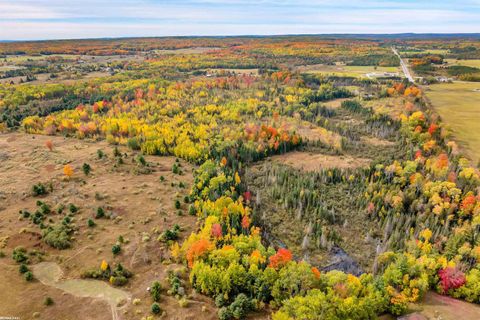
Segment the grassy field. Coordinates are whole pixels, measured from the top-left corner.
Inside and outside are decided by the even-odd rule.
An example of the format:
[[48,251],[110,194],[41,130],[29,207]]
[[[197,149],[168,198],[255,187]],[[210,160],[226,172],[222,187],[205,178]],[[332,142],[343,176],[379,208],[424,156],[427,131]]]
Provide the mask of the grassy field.
[[449,65],[453,65],[464,66],[480,68],[480,59],[464,60],[449,59],[445,59],[445,62],[449,63],[447,64]]
[[458,142],[464,147],[467,154],[476,162],[480,160],[480,84],[476,83],[460,82],[446,84],[439,84],[431,85],[426,92],[436,111],[439,113],[443,120],[451,129]]
[[372,73],[380,73],[387,72],[391,73],[395,72],[399,72],[399,68],[395,67],[386,67],[364,66],[356,66],[334,65],[313,65],[300,68],[298,70],[302,72],[327,74],[340,76],[361,77],[367,77],[367,74]]
[[[160,279],[166,276],[168,268],[176,268],[175,264],[162,265],[160,259],[169,253],[169,245],[154,241],[160,233],[176,224],[183,227],[180,236],[184,237],[194,230],[196,218],[185,213],[180,214],[174,207],[174,197],[181,199],[187,194],[193,179],[191,166],[182,161],[183,175],[173,174],[172,167],[175,162],[175,157],[146,157],[151,174],[136,173],[137,166],[124,155],[135,157],[127,148],[120,148],[125,162],[120,165],[115,162],[112,149],[106,142],[77,140],[60,137],[34,136],[19,133],[0,134],[0,191],[0,212],[2,216],[0,223],[0,251],[9,253],[18,246],[41,252],[59,262],[32,266],[37,282],[20,281],[18,267],[12,259],[2,259],[0,266],[1,281],[0,286],[0,312],[15,315],[24,319],[31,319],[33,312],[41,312],[41,319],[94,319],[107,320],[112,319],[113,301],[126,296],[148,301],[149,295],[145,289],[151,283],[151,279]],[[38,199],[51,205],[74,203],[79,209],[74,218],[78,228],[70,248],[60,251],[45,244],[39,235],[40,229],[27,219],[19,219],[19,210],[33,210]],[[103,259],[111,263],[120,263],[135,274],[131,286],[122,287],[122,291],[108,286],[106,282],[80,279],[82,272],[98,266]],[[161,307],[168,312],[169,317],[179,319],[199,314],[204,303],[197,301],[188,309],[178,308],[178,301],[173,297],[164,296]],[[144,303],[138,306],[128,303],[122,304],[121,319],[137,319],[149,314],[150,304]],[[40,181],[52,183],[52,191],[41,197],[21,197]],[[95,219],[96,227],[88,227],[87,222],[97,207],[102,207],[112,213],[112,219]],[[64,163],[70,163],[76,172],[70,181],[62,179],[62,168]],[[120,234],[125,239],[121,254],[113,257],[111,249]],[[210,303],[202,319],[214,319],[216,312]],[[51,308],[41,303],[46,295],[52,297],[57,307]],[[82,163],[90,163],[92,170],[88,177],[81,172]],[[30,302],[19,305],[17,301],[27,291]],[[50,152],[45,145],[47,140],[52,140],[53,148]],[[97,154],[100,149],[106,153],[101,160]],[[187,204],[181,204],[180,210],[187,210]],[[62,219],[57,215],[50,215],[51,219]],[[179,187],[181,181],[186,188]]]
[[430,49],[426,50],[416,51],[408,50],[404,51],[400,51],[400,53],[405,55],[424,54],[446,54],[450,51],[449,50],[443,49]]

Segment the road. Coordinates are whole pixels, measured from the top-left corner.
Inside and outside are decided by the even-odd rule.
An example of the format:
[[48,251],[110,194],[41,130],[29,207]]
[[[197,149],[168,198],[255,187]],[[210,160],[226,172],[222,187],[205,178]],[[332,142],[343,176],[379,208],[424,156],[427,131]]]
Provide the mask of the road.
[[410,81],[410,82],[415,83],[415,82],[406,64],[401,57],[397,50],[393,47],[391,48],[394,54],[397,55],[400,60],[400,62],[401,66],[406,78]]

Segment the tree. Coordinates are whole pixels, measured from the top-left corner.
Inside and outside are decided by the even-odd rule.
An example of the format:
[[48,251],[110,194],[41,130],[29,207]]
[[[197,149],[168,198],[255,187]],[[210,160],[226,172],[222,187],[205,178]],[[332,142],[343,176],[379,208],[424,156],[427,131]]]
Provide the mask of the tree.
[[152,284],[150,291],[151,296],[154,302],[159,302],[160,300],[162,287],[160,283],[161,282],[155,281]]
[[285,265],[290,261],[292,260],[292,254],[289,250],[284,248],[280,248],[275,255],[271,256],[269,259],[270,263],[269,266],[273,268],[277,268],[281,267]]
[[73,176],[74,172],[74,171],[71,165],[68,164],[64,166],[63,171],[64,175],[69,179]]

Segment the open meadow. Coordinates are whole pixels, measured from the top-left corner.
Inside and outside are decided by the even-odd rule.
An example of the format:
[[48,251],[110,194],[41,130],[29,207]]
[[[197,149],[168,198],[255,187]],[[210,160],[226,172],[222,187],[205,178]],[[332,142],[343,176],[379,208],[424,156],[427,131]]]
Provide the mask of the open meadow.
[[456,82],[454,83],[430,85],[426,91],[426,95],[431,102],[435,111],[441,116],[443,121],[460,144],[465,147],[465,151],[474,161],[478,162],[480,158],[480,83]]

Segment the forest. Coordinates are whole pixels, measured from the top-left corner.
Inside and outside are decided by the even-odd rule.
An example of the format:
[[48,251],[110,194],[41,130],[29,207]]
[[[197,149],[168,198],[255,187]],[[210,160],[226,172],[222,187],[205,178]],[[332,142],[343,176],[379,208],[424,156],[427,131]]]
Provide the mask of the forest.
[[[400,62],[390,46],[403,46],[414,72],[427,73],[446,59],[477,59],[479,41],[465,39],[459,47],[451,41],[394,39],[358,39],[305,36],[290,37],[154,38],[0,43],[0,98],[0,145],[10,151],[9,141],[32,141],[30,150],[0,152],[5,161],[34,152],[52,166],[31,178],[13,182],[4,175],[0,187],[0,214],[5,217],[1,230],[0,252],[14,283],[21,282],[25,293],[45,285],[38,265],[49,261],[60,264],[69,279],[93,279],[123,291],[126,301],[111,303],[112,310],[121,310],[124,319],[174,318],[185,308],[202,319],[367,319],[408,314],[432,292],[476,304],[480,303],[480,173],[477,165],[466,155],[425,96],[424,87],[398,79],[302,72],[302,66],[347,66],[398,67]],[[43,303],[30,303],[42,315],[59,316],[58,295]],[[136,182],[142,187],[122,196],[107,189],[106,177],[130,192]],[[473,67],[447,67],[448,74],[458,77],[479,71]],[[426,47],[450,50],[448,54],[421,54]],[[119,196],[135,199],[137,206],[119,205]],[[83,188],[95,190],[89,197],[77,198]],[[109,239],[107,250],[98,244],[96,239]],[[158,209],[147,208],[149,198]],[[23,198],[12,189],[23,191]]]

